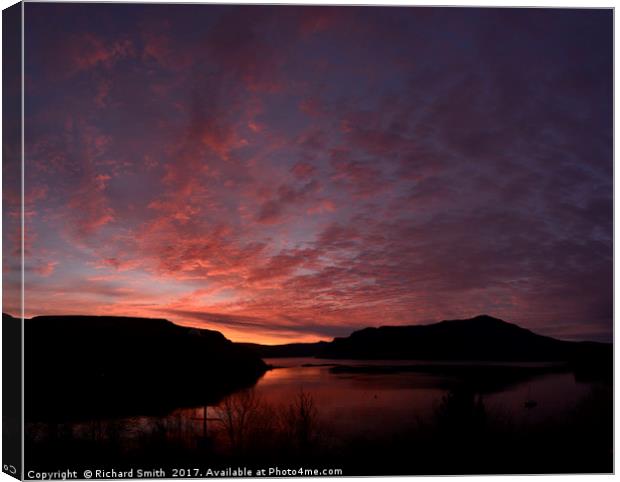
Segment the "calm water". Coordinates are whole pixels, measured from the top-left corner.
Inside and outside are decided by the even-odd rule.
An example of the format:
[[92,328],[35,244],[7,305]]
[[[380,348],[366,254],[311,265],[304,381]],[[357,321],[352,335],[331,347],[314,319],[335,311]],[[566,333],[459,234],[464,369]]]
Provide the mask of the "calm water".
[[[440,376],[422,373],[367,374],[361,373],[331,373],[329,364],[362,365],[387,363],[409,365],[416,363],[411,361],[398,362],[331,360],[320,360],[309,358],[267,359],[266,362],[278,368],[269,371],[259,380],[254,389],[259,399],[277,409],[287,407],[301,390],[311,395],[317,409],[319,418],[332,437],[344,439],[351,436],[389,437],[393,433],[407,429],[430,417],[447,391],[444,387],[446,380]],[[207,421],[204,420],[205,406],[190,408],[181,408],[165,416],[136,417],[65,424],[29,424],[31,438],[43,440],[50,437],[50,431],[75,439],[97,440],[114,438],[121,441],[124,450],[130,450],[163,435],[168,442],[172,441],[180,447],[195,447],[197,442],[206,435],[217,443],[225,443],[217,406],[206,407]],[[590,384],[577,382],[572,373],[556,373],[539,376],[496,393],[485,394],[483,398],[486,409],[496,414],[504,414],[519,424],[530,423],[566,416],[590,391]],[[524,403],[528,400],[536,400],[536,408],[526,409]]]
[[[400,430],[430,416],[448,390],[438,387],[446,384],[443,377],[422,373],[367,374],[331,374],[328,366],[302,366],[311,364],[378,365],[413,365],[413,361],[324,360],[293,358],[265,360],[274,366],[284,367],[267,372],[257,385],[256,390],[264,399],[275,402],[289,401],[301,389],[312,394],[322,417],[340,432],[377,434]],[[488,410],[512,416],[519,422],[536,422],[546,418],[565,416],[590,390],[590,384],[578,383],[572,373],[557,373],[540,376],[500,392],[485,395],[483,399]],[[536,400],[537,406],[532,409],[526,409],[523,404],[528,400]]]

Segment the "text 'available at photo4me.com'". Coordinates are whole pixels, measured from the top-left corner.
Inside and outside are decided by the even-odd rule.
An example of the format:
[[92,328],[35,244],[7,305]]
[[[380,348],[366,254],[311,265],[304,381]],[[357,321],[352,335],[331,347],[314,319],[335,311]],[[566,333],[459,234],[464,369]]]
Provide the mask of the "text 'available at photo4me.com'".
[[274,467],[214,467],[192,468],[141,468],[122,470],[93,468],[93,469],[76,470],[70,469],[47,472],[32,470],[26,472],[25,480],[77,480],[100,479],[125,479],[142,478],[147,479],[164,478],[212,478],[259,477],[336,477],[344,475],[343,469],[338,468]]

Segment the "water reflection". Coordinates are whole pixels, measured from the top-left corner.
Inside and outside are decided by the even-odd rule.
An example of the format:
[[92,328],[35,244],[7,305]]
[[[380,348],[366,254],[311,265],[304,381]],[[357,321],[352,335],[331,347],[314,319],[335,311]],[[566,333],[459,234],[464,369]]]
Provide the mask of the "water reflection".
[[[253,389],[239,391],[217,404],[178,409],[164,416],[143,416],[64,423],[31,423],[27,424],[28,446],[31,452],[56,454],[55,458],[77,451],[105,454],[108,460],[179,460],[184,458],[202,460],[265,460],[271,457],[281,461],[327,460],[331,456],[337,461],[352,459],[360,454],[385,450],[384,456],[395,457],[395,463],[407,464],[408,456],[399,454],[401,450],[429,451],[428,464],[441,453],[441,442],[433,449],[433,441],[446,438],[485,445],[492,435],[521,447],[524,435],[521,427],[533,427],[542,440],[561,429],[568,430],[569,437],[582,437],[584,445],[589,436],[603,438],[604,426],[592,435],[588,426],[578,424],[593,393],[599,393],[589,410],[602,420],[612,391],[590,383],[578,383],[571,372],[549,373],[535,376],[497,392],[480,392],[449,377],[426,372],[341,373],[331,370],[336,362],[308,359],[266,360],[282,367],[266,372]],[[399,473],[420,473],[413,469],[401,468]],[[466,465],[475,459],[468,456],[459,463]],[[535,407],[526,407],[527,400],[536,400]],[[559,443],[554,437],[549,443]]]

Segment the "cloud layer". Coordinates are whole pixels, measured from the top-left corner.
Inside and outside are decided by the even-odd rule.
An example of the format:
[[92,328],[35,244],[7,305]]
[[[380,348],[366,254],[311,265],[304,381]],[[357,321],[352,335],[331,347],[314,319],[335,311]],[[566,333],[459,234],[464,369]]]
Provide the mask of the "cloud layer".
[[603,10],[551,10],[165,5],[57,4],[26,4],[29,27],[26,37],[27,227],[27,314],[64,313],[104,313],[168,317],[176,322],[219,329],[232,339],[269,342],[327,339],[369,325],[418,323],[489,313],[549,335],[580,339],[610,339],[612,322],[612,12]]

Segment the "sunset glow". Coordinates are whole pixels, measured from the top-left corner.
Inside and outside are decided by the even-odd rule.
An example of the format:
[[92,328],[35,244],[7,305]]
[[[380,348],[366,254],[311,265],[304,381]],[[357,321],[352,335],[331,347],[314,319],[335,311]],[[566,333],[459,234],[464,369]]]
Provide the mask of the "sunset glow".
[[[417,324],[487,313],[541,333],[565,339],[611,340],[612,324],[612,16],[606,11],[499,10],[483,9],[300,7],[27,3],[24,10],[30,28],[25,34],[26,316],[49,314],[110,314],[166,318],[174,322],[218,330],[232,340],[268,343],[327,340],[366,326]],[[17,259],[4,260],[7,288],[19,276]],[[4,312],[19,313],[19,305],[5,301]],[[19,215],[6,220],[17,230]],[[16,195],[5,188],[5,204]]]

